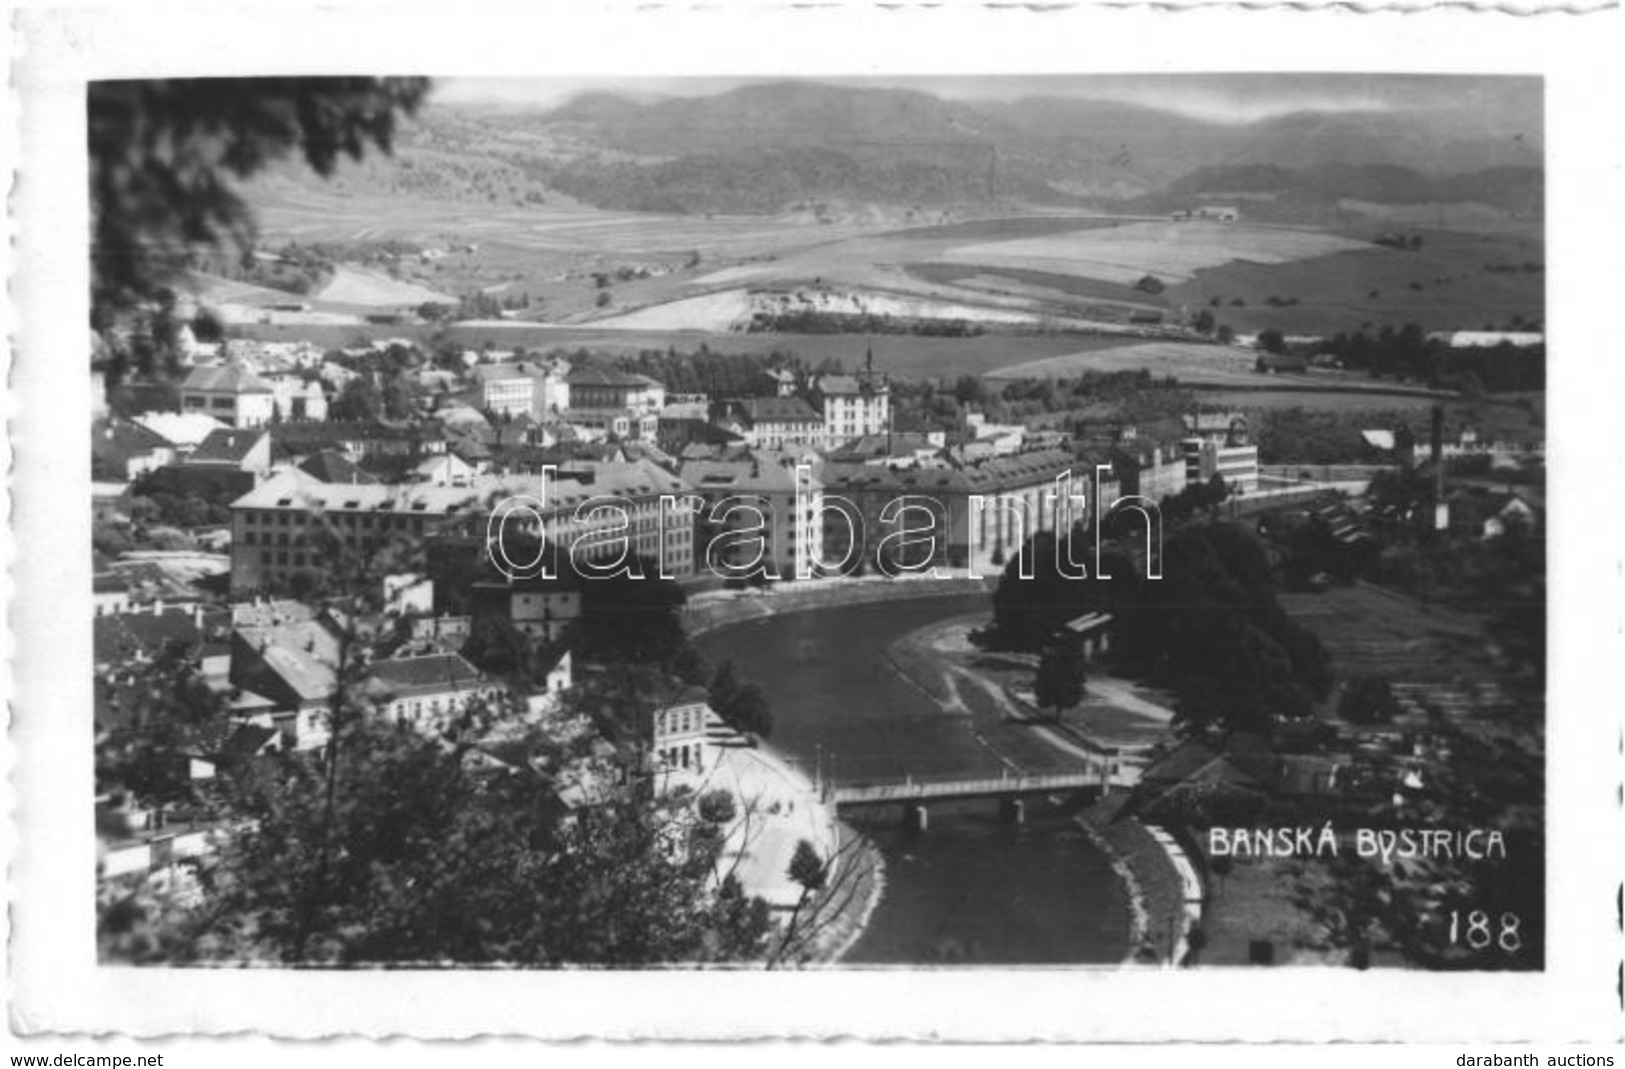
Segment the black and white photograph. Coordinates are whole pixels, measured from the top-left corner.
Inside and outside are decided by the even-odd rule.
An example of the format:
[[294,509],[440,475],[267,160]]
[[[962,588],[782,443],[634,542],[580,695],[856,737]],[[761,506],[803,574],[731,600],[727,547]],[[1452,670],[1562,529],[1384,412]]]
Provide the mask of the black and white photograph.
[[[1618,713],[1549,703],[1553,646],[1566,640],[1548,600],[1548,505],[1570,451],[1549,444],[1548,390],[1606,354],[1568,350],[1551,288],[1567,245],[1550,240],[1550,66],[1171,70],[1147,56],[1141,69],[794,70],[788,73],[407,73],[380,66],[88,77],[77,84],[83,223],[62,232],[85,292],[61,300],[65,327],[52,424],[72,427],[72,539],[16,553],[70,556],[76,591],[52,603],[52,621],[90,654],[53,665],[75,760],[60,826],[87,850],[80,966],[123,978],[328,979],[552,976],[562,986],[634,975],[904,983],[1011,974],[1067,983],[1341,985],[1379,1003],[1388,985],[1444,978],[1524,992],[1556,966],[1551,739],[1564,719],[1591,716],[1617,746]],[[1594,887],[1597,938],[1618,945],[1616,883]]]

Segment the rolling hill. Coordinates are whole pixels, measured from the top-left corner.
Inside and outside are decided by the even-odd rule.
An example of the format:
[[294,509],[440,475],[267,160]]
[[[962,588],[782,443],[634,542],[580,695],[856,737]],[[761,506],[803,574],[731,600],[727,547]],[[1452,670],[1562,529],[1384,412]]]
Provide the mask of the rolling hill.
[[[1465,200],[1527,215],[1540,212],[1540,133],[1430,112],[1301,112],[1250,122],[1218,122],[1125,102],[1037,96],[1013,100],[954,100],[910,89],[777,81],[701,96],[649,99],[602,92],[584,94],[550,110],[430,105],[400,135],[396,156],[345,170],[338,183],[361,194],[398,193],[459,201],[516,204],[571,201],[604,209],[696,214],[837,213],[866,206],[984,211],[1027,206],[1162,210],[1167,198],[1209,192],[1265,193],[1285,204],[1275,215],[1294,221],[1340,221],[1339,200],[1386,203]],[[285,182],[314,181],[290,171]]]

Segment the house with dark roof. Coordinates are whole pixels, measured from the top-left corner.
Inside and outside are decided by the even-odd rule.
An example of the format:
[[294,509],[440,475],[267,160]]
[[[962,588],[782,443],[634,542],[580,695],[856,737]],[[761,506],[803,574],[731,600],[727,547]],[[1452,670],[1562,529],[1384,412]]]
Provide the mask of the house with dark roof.
[[657,414],[666,404],[666,389],[662,383],[645,375],[599,366],[582,366],[571,370],[565,378],[568,388],[569,408],[612,410],[630,409],[639,413]]
[[867,434],[857,437],[828,452],[827,457],[834,462],[850,462],[870,464],[912,466],[929,465],[945,447],[947,439],[940,433],[899,432],[895,433]]
[[336,485],[343,484],[373,484],[377,482],[374,476],[352,463],[349,458],[337,450],[325,449],[310,455],[297,465],[298,469],[323,483]]
[[269,429],[275,445],[293,458],[300,459],[323,450],[338,450],[353,458],[380,455],[412,456],[444,452],[447,444],[445,428],[435,420],[408,426],[369,421],[330,422],[288,422],[274,425]]
[[209,433],[184,461],[185,465],[208,466],[247,472],[261,479],[269,474],[273,459],[272,436],[263,429],[222,428]]
[[725,429],[736,433],[751,445],[773,448],[788,445],[821,446],[824,441],[823,417],[800,397],[754,398],[725,402],[718,423]]
[[434,653],[426,655],[382,660],[371,666],[362,684],[363,690],[375,703],[379,711],[395,723],[409,725],[420,731],[440,731],[449,726],[477,701],[494,702],[507,692],[505,685],[483,674],[459,654]]
[[101,480],[128,481],[175,462],[176,448],[161,435],[140,423],[114,417],[93,421],[91,430],[92,477]]

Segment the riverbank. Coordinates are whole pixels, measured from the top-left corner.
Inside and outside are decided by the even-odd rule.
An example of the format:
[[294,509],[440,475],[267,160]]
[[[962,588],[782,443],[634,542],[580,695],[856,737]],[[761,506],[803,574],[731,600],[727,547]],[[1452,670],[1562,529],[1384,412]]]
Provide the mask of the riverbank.
[[1195,884],[1195,912],[1191,901],[1194,870],[1167,832],[1159,834],[1135,818],[1118,816],[1124,795],[1110,795],[1078,816],[1077,823],[1094,844],[1107,856],[1128,893],[1130,919],[1124,964],[1171,964],[1183,961],[1189,948],[1189,933],[1200,918],[1200,883]]
[[[764,685],[775,714],[774,742],[801,768],[838,783],[898,782],[906,775],[940,779],[1023,770],[1064,772],[1088,763],[1081,747],[1063,748],[1014,716],[1002,689],[954,669],[922,686],[917,677],[943,667],[927,656],[906,673],[897,655],[903,637],[933,632],[955,655],[982,657],[960,634],[984,617],[989,603],[986,583],[962,580],[892,580],[817,583],[811,593],[777,588],[766,594],[709,593],[695,596],[689,617],[700,651],[713,663],[732,661],[742,676]],[[1126,897],[1122,881],[1060,803],[1035,800],[1024,826],[1014,828],[986,805],[946,806],[925,835],[908,835],[893,812],[859,811],[841,823],[862,834],[861,845],[839,849],[844,873],[834,875],[831,916],[817,920],[817,945],[796,956],[794,968],[856,961],[868,965],[1117,963],[1124,953]]]
[[883,857],[874,844],[850,826],[837,821],[836,825],[839,841],[836,857],[837,862],[830,886],[814,905],[811,933],[803,949],[792,964],[805,967],[837,965],[864,934],[885,890],[885,866]]
[[691,597],[682,612],[682,626],[691,637],[728,625],[789,613],[894,600],[990,593],[994,580],[961,575],[945,578],[923,577],[863,577],[781,582],[765,590],[710,591]]

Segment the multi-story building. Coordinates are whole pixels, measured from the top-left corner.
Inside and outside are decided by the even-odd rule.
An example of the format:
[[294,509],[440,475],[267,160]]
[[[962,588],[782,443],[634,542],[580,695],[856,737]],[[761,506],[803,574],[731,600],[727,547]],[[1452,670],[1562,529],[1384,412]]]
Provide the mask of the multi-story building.
[[1187,484],[1187,461],[1183,451],[1148,439],[1129,436],[1110,446],[1109,453],[1112,467],[1123,494],[1143,497],[1156,503],[1182,492]]
[[495,702],[506,692],[505,686],[498,681],[488,678],[459,654],[436,653],[427,655],[380,660],[371,665],[362,684],[363,690],[377,705],[378,710],[395,723],[409,725],[420,731],[442,731],[476,701]]
[[802,399],[794,397],[774,397],[749,399],[726,402],[718,423],[723,428],[738,434],[750,445],[771,448],[786,446],[802,446],[819,447],[823,445],[825,426],[823,417]]
[[874,371],[871,352],[863,370],[854,375],[826,375],[817,380],[816,389],[822,409],[825,443],[832,447],[861,436],[882,434],[890,425],[889,384],[884,374]]
[[1259,484],[1258,448],[1251,441],[1245,416],[1234,413],[1206,413],[1198,412],[1184,417],[1188,435],[1180,444],[1186,461],[1186,482],[1209,481],[1216,473],[1234,493],[1255,493]]
[[271,385],[240,362],[233,361],[222,365],[193,368],[181,385],[181,402],[183,411],[203,413],[235,427],[252,428],[271,422],[275,409],[275,392]]
[[582,609],[581,580],[569,569],[558,566],[556,559],[550,576],[507,576],[494,569],[487,570],[492,574],[473,583],[476,611],[506,619],[520,632],[528,637],[550,643],[558,641],[569,627],[580,618]]
[[[889,467],[859,463],[827,463],[823,471],[823,555],[835,564],[853,557],[853,533],[861,539],[864,566],[873,566],[878,553],[903,566],[930,564],[995,570],[1037,532],[1057,530],[1069,520],[1085,520],[1095,507],[1095,470],[1064,449],[1039,449],[1016,454],[928,467]],[[1087,510],[1059,500],[1058,476],[1071,472],[1070,495],[1086,497]],[[1114,481],[1102,487],[1108,506],[1119,491]],[[898,536],[905,523],[915,533],[906,548]]]
[[[723,723],[709,707],[707,693],[703,688],[692,686],[684,688],[669,700],[653,709],[650,715],[650,771],[684,783],[701,782],[715,761],[709,740],[712,733],[723,728]],[[667,787],[678,785],[668,781]]]
[[530,414],[535,408],[535,379],[523,373],[513,364],[482,365],[473,369],[473,376],[480,387],[480,408],[501,415]]
[[232,503],[232,591],[241,593],[321,578],[337,551],[368,560],[397,539],[420,540],[437,533],[458,531],[484,536],[493,510],[502,513],[504,529],[568,548],[576,559],[599,560],[619,558],[623,544],[634,555],[657,562],[669,576],[688,576],[694,569],[694,519],[686,483],[646,460],[615,463],[573,462],[545,478],[541,476],[476,477],[466,487],[400,484],[326,485],[297,469],[282,472]]
[[569,408],[617,410],[628,409],[656,414],[666,405],[666,391],[663,384],[645,375],[599,367],[580,367],[572,370],[566,377],[569,393]]
[[[797,578],[798,564],[823,562],[822,484],[814,464],[808,463],[803,484],[798,488],[797,464],[807,459],[790,452],[759,450],[728,460],[692,460],[681,465],[680,476],[705,502],[705,513],[697,524],[697,566],[730,577],[742,577],[758,561],[767,571],[785,579]],[[720,508],[725,512],[720,522],[710,521]]]

